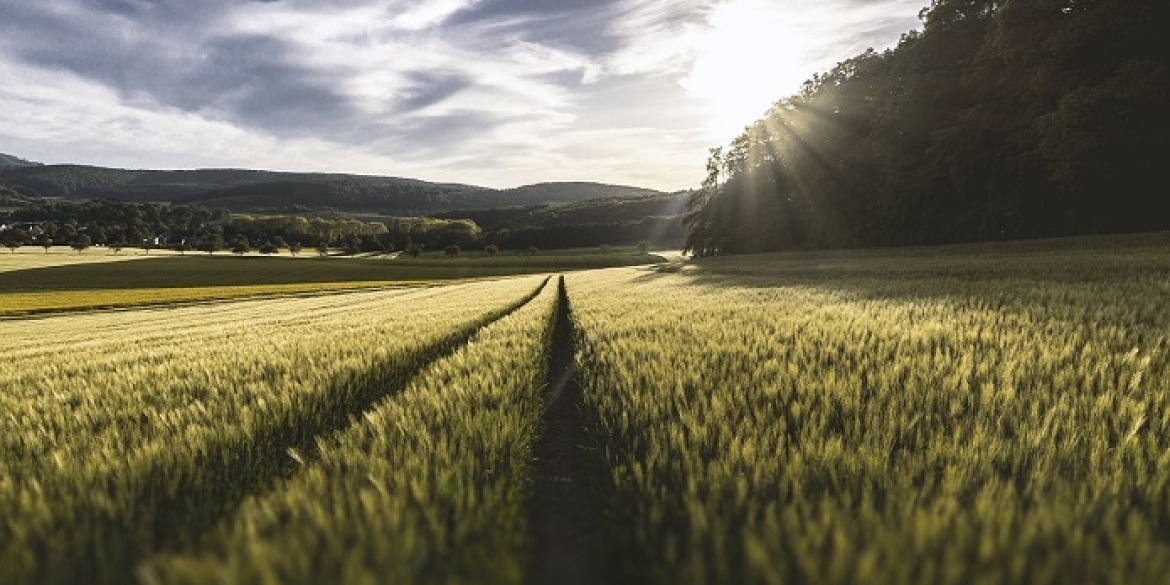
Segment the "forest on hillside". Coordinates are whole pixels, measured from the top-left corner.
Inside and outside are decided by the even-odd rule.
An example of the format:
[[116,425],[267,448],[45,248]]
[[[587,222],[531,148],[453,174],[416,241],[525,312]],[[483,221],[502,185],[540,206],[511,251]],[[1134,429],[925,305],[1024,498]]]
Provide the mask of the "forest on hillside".
[[[0,244],[13,249],[26,245],[93,245],[119,248],[131,246],[164,247],[185,251],[209,242],[219,242],[218,247],[240,243],[261,249],[291,245],[339,247],[354,251],[379,252],[408,249],[414,247],[434,249],[452,245],[468,248],[493,247],[510,250],[579,248],[606,245],[634,245],[642,241],[658,246],[680,247],[684,236],[678,211],[687,194],[605,198],[558,206],[544,205],[483,210],[466,210],[438,213],[431,217],[399,217],[336,213],[248,215],[197,205],[172,205],[101,199],[82,201],[26,199],[0,185]],[[5,210],[5,202],[16,205]]]
[[451,220],[470,219],[483,229],[486,238],[503,248],[524,249],[534,246],[543,249],[562,249],[606,245],[634,245],[641,241],[660,247],[681,247],[686,236],[681,220],[688,192],[668,194],[607,197],[560,205],[543,205],[503,207],[479,210],[463,209],[431,214],[434,218]]
[[1170,5],[1166,0],[936,0],[921,12],[922,30],[907,33],[893,50],[863,53],[806,82],[799,93],[781,100],[726,147],[712,149],[705,182],[687,203],[688,248],[700,256],[788,249],[908,245],[1170,229],[1170,194],[1163,175],[1170,124]]
[[[363,238],[361,247],[370,251],[408,246],[491,245],[508,249],[589,247],[603,245],[633,245],[644,240],[656,246],[681,247],[685,234],[680,220],[686,193],[667,194],[644,188],[585,182],[538,183],[505,190],[391,177],[221,169],[178,171],[132,170],[74,165],[33,165],[0,169],[0,243],[74,242],[84,233],[93,244],[138,244],[144,241],[174,245],[221,236],[227,241],[243,237],[258,247],[272,241],[349,246],[353,238]],[[9,222],[38,225],[36,231],[7,229]],[[276,222],[258,221],[248,223],[248,217],[273,218]],[[386,224],[380,231],[369,227],[370,221]],[[307,229],[311,222],[329,226]]]
[[327,173],[281,172],[239,169],[135,170],[75,165],[38,165],[34,163],[6,166],[5,161],[23,161],[0,152],[0,187],[25,199],[65,199],[78,201],[102,199],[147,203],[167,203],[222,208],[238,213],[259,213],[280,214],[325,211],[380,213],[395,215],[423,215],[455,209],[474,209],[576,202],[605,197],[641,198],[663,195],[657,191],[635,187],[587,182],[540,183],[508,189],[500,189],[453,183],[440,183],[397,177]]

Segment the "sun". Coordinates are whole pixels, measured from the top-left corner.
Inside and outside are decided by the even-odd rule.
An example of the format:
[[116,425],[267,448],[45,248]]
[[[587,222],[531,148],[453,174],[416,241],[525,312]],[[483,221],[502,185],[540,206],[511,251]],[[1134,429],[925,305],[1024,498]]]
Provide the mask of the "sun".
[[740,134],[745,126],[762,117],[771,104],[798,91],[803,83],[815,71],[809,66],[810,39],[800,29],[794,14],[788,13],[773,0],[733,0],[714,9],[709,20],[709,29],[703,33],[697,43],[697,57],[692,70],[681,82],[691,95],[705,103],[709,111],[707,122],[710,138],[724,144]]

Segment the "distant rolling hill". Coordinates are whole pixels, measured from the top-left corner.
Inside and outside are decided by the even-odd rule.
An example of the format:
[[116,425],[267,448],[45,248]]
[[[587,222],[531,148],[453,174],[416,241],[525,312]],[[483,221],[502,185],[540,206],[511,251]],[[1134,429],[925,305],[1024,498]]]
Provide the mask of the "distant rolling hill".
[[571,203],[602,198],[638,198],[664,195],[662,192],[648,189],[584,182],[557,182],[553,183],[541,183],[500,191],[500,204],[490,207],[499,207],[505,205],[536,205],[548,203]]
[[17,157],[3,153],[0,153],[0,169],[15,168],[20,167],[41,166],[41,163],[30,161]]
[[438,183],[402,178],[343,174],[295,173],[231,169],[210,169],[171,171],[118,169],[77,165],[43,165],[0,168],[0,185],[7,185],[23,196],[75,199],[107,198],[141,202],[158,202],[223,207],[235,212],[278,213],[331,210],[335,211],[392,214],[426,214],[455,209],[483,209],[499,207],[574,203],[590,199],[610,197],[649,197],[663,195],[653,190],[593,183],[544,183],[502,190],[462,184]]
[[562,205],[541,204],[487,209],[459,209],[431,214],[438,219],[471,219],[486,230],[517,229],[528,226],[549,227],[597,224],[609,224],[641,220],[645,218],[667,218],[681,216],[691,192],[677,192],[605,197],[589,199]]
[[686,232],[681,220],[691,193],[686,191],[677,193],[631,194],[597,198],[559,205],[542,204],[484,209],[460,209],[431,214],[439,219],[470,219],[476,222],[492,240],[517,250],[533,246],[552,249],[606,244],[629,245],[644,241],[656,246],[682,247]]

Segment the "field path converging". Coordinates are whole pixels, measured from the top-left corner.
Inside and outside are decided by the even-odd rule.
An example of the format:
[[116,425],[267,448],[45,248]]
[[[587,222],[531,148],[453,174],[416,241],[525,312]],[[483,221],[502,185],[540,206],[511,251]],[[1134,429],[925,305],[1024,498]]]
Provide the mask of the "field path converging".
[[574,354],[571,312],[563,276],[559,282],[555,321],[549,358],[549,365],[542,418],[542,432],[535,449],[534,493],[530,508],[530,523],[533,536],[533,546],[527,581],[531,585],[552,584],[572,585],[610,582],[605,573],[605,559],[601,544],[606,535],[597,515],[591,497],[585,460],[580,388],[574,379]]
[[[9,521],[0,526],[0,583],[61,582],[128,582],[135,563],[149,554],[191,544],[247,496],[267,490],[312,458],[320,439],[349,426],[378,401],[397,392],[426,367],[463,347],[476,332],[525,306],[547,286],[548,279],[525,278],[511,283],[464,285],[414,294],[404,291],[354,296],[382,302],[338,313],[331,307],[344,306],[345,297],[327,298],[322,317],[290,315],[249,326],[238,321],[210,319],[195,310],[152,311],[153,316],[127,336],[118,333],[121,321],[135,322],[137,315],[85,315],[30,323],[10,322],[1,329],[28,335],[21,368],[0,367],[0,382],[9,390],[0,396],[7,417],[0,422],[0,450],[5,454],[0,476],[14,479],[0,483],[0,515]],[[52,334],[53,326],[88,321],[96,331],[69,326],[75,351],[88,344],[90,349],[73,362],[61,362],[57,356],[70,340]],[[419,311],[385,311],[397,300],[415,303]],[[185,316],[198,323],[190,327],[166,315]],[[275,302],[272,307],[295,307],[296,301]],[[36,436],[19,431],[30,427],[44,429]],[[251,302],[252,312],[265,309],[264,302]],[[134,335],[148,333],[140,346]],[[287,337],[285,348],[272,344]]]
[[151,585],[373,583],[506,585],[784,583],[960,585],[975,583],[1049,584],[1163,584],[1170,567],[1170,247],[1124,239],[1100,246],[1036,243],[924,250],[807,253],[709,259],[573,273],[203,304],[0,319],[0,337],[10,341],[0,365],[0,585],[74,583]]
[[548,283],[538,296],[511,314],[479,330],[467,344],[419,372],[403,390],[381,400],[345,429],[321,438],[299,471],[269,490],[249,497],[197,544],[150,557],[140,565],[137,574],[145,584],[262,583],[483,583],[520,585],[532,540],[525,511],[532,475],[531,459],[540,423],[557,288]]

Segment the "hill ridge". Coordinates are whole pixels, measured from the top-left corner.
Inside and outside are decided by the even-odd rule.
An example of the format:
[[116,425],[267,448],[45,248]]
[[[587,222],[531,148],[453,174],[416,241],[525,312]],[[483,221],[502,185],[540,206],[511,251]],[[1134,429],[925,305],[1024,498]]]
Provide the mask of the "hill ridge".
[[473,209],[526,205],[571,203],[605,197],[644,197],[662,195],[659,191],[637,187],[582,181],[552,181],[501,189],[459,183],[435,182],[413,178],[343,173],[274,171],[227,168],[176,169],[170,170],[126,169],[76,164],[55,164],[30,166],[0,167],[0,185],[7,185],[23,196],[74,199],[110,198],[129,201],[203,205],[224,208],[237,212],[279,212],[325,210],[380,213],[421,214],[460,208]]
[[16,168],[23,167],[32,167],[43,166],[43,164],[35,161],[28,160],[5,153],[0,152],[0,169]]

